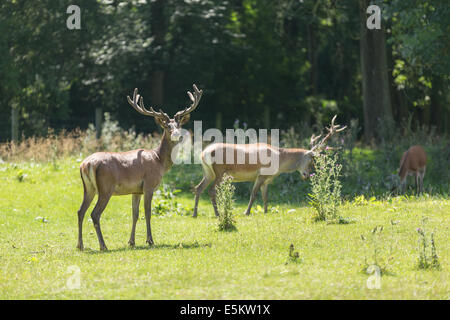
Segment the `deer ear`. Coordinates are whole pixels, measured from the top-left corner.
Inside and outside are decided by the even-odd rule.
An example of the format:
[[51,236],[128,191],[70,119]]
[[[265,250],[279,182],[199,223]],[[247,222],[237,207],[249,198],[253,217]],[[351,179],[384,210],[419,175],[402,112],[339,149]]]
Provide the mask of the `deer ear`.
[[179,125],[183,125],[184,124],[190,120],[190,114],[188,114],[184,116],[179,120]]

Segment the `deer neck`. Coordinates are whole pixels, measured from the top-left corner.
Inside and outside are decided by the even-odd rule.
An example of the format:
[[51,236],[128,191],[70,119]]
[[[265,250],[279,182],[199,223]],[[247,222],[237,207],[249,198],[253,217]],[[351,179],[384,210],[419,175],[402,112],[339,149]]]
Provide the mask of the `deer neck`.
[[307,151],[308,150],[297,148],[280,148],[280,172],[287,172],[285,173],[292,172],[298,170],[301,165],[304,158],[304,156]]
[[405,162],[407,161],[404,161],[401,166],[399,170],[399,173],[398,174],[401,180],[403,181],[406,177],[408,173],[408,171],[406,163]]
[[164,172],[168,171],[172,166],[173,164],[171,156],[174,145],[174,143],[170,140],[170,136],[164,129],[164,133],[163,136],[159,145],[156,149],[155,151],[158,155],[161,163],[164,169]]

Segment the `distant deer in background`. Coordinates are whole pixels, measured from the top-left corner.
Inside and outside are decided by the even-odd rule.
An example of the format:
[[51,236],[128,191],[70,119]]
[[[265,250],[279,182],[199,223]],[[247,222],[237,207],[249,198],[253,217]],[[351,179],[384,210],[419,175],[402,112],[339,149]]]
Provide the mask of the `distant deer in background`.
[[403,153],[400,163],[399,175],[401,180],[401,191],[403,194],[406,190],[406,181],[408,175],[415,175],[416,194],[417,192],[418,196],[423,190],[423,180],[425,173],[426,169],[427,159],[426,153],[422,146],[416,145],[411,147]]
[[141,149],[125,152],[98,152],[91,155],[84,160],[80,167],[80,171],[84,189],[84,198],[78,213],[79,234],[77,247],[83,251],[82,226],[85,213],[89,207],[95,195],[98,194],[98,200],[91,214],[92,219],[97,235],[101,250],[107,250],[100,227],[100,217],[112,196],[132,194],[132,229],[129,243],[130,247],[135,245],[135,229],[138,218],[141,195],[144,194],[144,203],[147,233],[147,243],[152,246],[153,242],[151,230],[151,205],[153,194],[158,187],[164,174],[170,169],[173,164],[171,157],[173,148],[182,137],[181,126],[189,120],[191,112],[195,110],[202,96],[202,91],[193,85],[194,93],[187,92],[193,104],[176,114],[172,120],[164,111],[156,112],[152,107],[148,110],[144,107],[143,98],[134,90],[133,99],[127,96],[128,102],[135,110],[144,115],[154,117],[156,122],[164,131],[161,141],[158,147],[152,150]]
[[[218,216],[215,187],[220,184],[223,176],[226,173],[232,177],[235,182],[253,181],[254,185],[246,212],[246,216],[250,214],[251,208],[257,194],[261,188],[264,204],[264,212],[267,213],[268,195],[268,186],[279,174],[290,172],[299,171],[303,180],[308,179],[314,156],[323,149],[327,140],[335,133],[342,131],[346,128],[334,124],[336,116],[334,116],[328,129],[328,134],[319,142],[317,142],[321,135],[317,136],[312,135],[310,142],[311,150],[296,148],[281,148],[264,143],[244,144],[232,144],[220,143],[212,144],[205,148],[201,155],[203,174],[203,178],[200,183],[195,189],[196,190],[193,217],[197,216],[198,203],[201,193],[213,182],[209,190],[211,200],[216,216]],[[276,156],[279,163],[278,168],[274,174],[263,174],[261,169],[270,167],[270,164],[264,164],[259,157],[257,163],[252,163],[248,160],[260,154],[265,154],[272,159],[272,155]],[[226,161],[227,154],[234,154],[233,160],[238,158],[239,152],[245,160],[244,163],[235,163],[227,164]],[[210,159],[218,154],[223,154],[223,160],[217,163],[209,163],[208,159]]]

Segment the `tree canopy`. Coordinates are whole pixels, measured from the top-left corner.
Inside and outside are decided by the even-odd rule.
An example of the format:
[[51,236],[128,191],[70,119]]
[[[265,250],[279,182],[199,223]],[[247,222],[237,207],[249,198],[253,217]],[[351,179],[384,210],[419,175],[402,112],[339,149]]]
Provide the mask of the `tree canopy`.
[[[0,140],[5,141],[11,138],[11,108],[18,108],[21,133],[25,135],[45,134],[48,128],[63,129],[85,128],[94,121],[95,107],[109,113],[125,128],[133,126],[142,133],[158,130],[154,122],[131,111],[125,99],[137,86],[148,104],[162,108],[170,115],[189,103],[186,93],[194,82],[205,92],[194,118],[205,122],[204,126],[232,127],[237,118],[252,127],[284,128],[319,124],[338,114],[342,122],[355,118],[364,124],[363,77],[369,77],[371,72],[362,72],[361,19],[360,8],[352,0],[228,0],[224,1],[202,0],[97,0],[81,0],[76,3],[81,8],[81,30],[69,30],[66,25],[68,1],[40,0],[7,0],[0,3],[0,110],[4,116],[0,121]],[[421,124],[436,126],[439,132],[448,132],[450,112],[449,80],[450,76],[450,7],[445,0],[424,1],[412,0],[364,1],[359,3],[380,5],[386,54],[385,79],[389,80],[387,93],[392,109],[387,111],[397,124],[411,114]]]

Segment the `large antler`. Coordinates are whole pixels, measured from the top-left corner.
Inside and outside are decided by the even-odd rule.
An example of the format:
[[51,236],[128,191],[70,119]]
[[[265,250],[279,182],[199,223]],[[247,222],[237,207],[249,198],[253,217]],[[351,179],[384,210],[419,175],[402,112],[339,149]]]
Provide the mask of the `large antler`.
[[[159,111],[161,112],[156,112],[151,106],[149,110],[147,110],[144,106],[143,97],[138,94],[138,90],[136,87],[133,94],[133,99],[130,98],[130,96],[127,96],[128,103],[137,111],[142,114],[148,116],[153,116],[153,117],[161,119],[165,121],[170,121],[170,117],[165,113],[161,110]],[[139,100],[139,105],[138,103]]]
[[196,85],[194,83],[193,85],[194,91],[193,95],[192,93],[188,91],[187,93],[192,102],[191,106],[187,107],[183,110],[176,113],[174,117],[177,121],[181,119],[184,116],[190,113],[195,110],[201,98],[203,91],[198,89]]
[[318,143],[315,142],[323,135],[316,136],[313,134],[310,139],[311,151],[313,151],[317,149],[319,149],[319,150],[323,148],[326,141],[334,134],[338,132],[340,132],[346,129],[348,127],[346,126],[342,127],[339,125],[335,125],[334,123],[337,116],[336,114],[332,119],[330,127],[327,128],[328,132],[328,134]]

